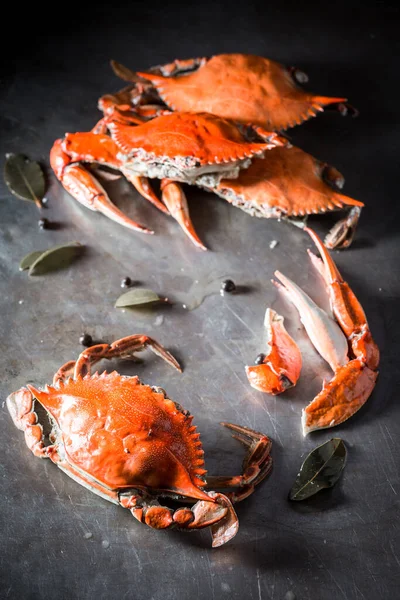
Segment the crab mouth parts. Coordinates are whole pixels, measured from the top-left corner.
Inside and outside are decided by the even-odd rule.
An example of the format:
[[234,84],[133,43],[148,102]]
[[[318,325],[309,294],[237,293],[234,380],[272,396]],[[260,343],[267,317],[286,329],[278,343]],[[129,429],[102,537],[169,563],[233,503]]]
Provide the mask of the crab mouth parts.
[[157,179],[170,179],[190,184],[202,185],[212,187],[218,185],[222,179],[233,179],[238,177],[240,169],[248,167],[252,161],[248,158],[242,159],[225,163],[202,164],[199,160],[194,157],[184,157],[178,156],[174,158],[166,156],[157,156],[153,154],[142,151],[138,151],[134,156],[118,155],[118,157],[124,164],[124,169],[134,175],[140,175]]

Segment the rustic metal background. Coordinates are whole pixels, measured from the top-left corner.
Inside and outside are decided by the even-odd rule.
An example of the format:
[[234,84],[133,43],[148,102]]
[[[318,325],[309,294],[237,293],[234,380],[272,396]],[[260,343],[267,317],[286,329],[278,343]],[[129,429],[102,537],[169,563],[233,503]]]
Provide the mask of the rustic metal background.
[[[181,9],[170,3],[159,10],[152,4],[76,10],[42,24],[37,12],[24,20],[30,42],[20,47],[1,69],[1,152],[22,152],[48,166],[48,153],[54,139],[67,131],[88,130],[97,119],[96,98],[122,86],[107,65],[111,57],[137,69],[183,57],[234,51],[261,54],[304,69],[311,76],[308,88],[327,95],[345,95],[361,110],[358,120],[328,112],[289,133],[296,144],[345,172],[345,192],[366,202],[355,245],[333,257],[362,302],[382,354],[381,371],[376,389],[365,407],[345,425],[302,438],[299,415],[330,373],[307,341],[296,314],[269,282],[277,267],[326,305],[324,291],[306,256],[310,241],[304,232],[283,223],[252,218],[209,194],[187,188],[192,218],[210,252],[196,251],[174,221],[158,212],[122,180],[107,186],[114,201],[134,218],[155,228],[157,236],[137,235],[76,204],[49,172],[48,208],[42,214],[59,225],[57,230],[39,231],[37,207],[11,197],[2,181],[0,190],[1,378],[0,386],[1,494],[0,597],[21,599],[76,598],[206,599],[213,598],[352,600],[398,597],[399,578],[399,404],[395,393],[398,376],[399,239],[398,158],[398,98],[395,94],[398,10],[379,2],[362,12],[335,4],[325,13],[278,7],[266,8],[266,3],[247,3],[244,12],[220,3]],[[144,382],[161,385],[177,401],[192,412],[202,436],[209,473],[233,473],[239,470],[243,450],[218,423],[224,419],[264,431],[273,438],[274,471],[251,498],[238,507],[240,529],[235,541],[212,551],[208,533],[155,532],[136,522],[129,513],[87,492],[47,461],[36,460],[24,444],[22,433],[14,428],[3,402],[9,393],[25,383],[45,384],[62,363],[80,353],[79,336],[84,331],[106,342],[138,331],[150,334],[171,349],[185,367],[181,376],[152,354],[143,354],[143,364],[115,364],[125,374],[138,374]],[[275,399],[254,391],[248,385],[243,366],[265,349],[262,323],[266,305],[281,312],[304,353],[304,368],[298,387]],[[349,452],[348,465],[338,486],[304,503],[289,503],[286,496],[306,452],[333,436],[343,437]],[[17,270],[20,258],[31,251],[75,239],[88,246],[85,255],[68,270],[34,279]],[[117,310],[112,306],[121,292],[120,280],[126,276],[175,300],[175,305],[144,313]],[[180,305],[197,302],[229,276],[241,287],[236,295],[211,294],[196,310],[188,311]],[[322,233],[333,221],[328,217],[310,221]],[[269,249],[271,239],[280,242],[274,250]]]

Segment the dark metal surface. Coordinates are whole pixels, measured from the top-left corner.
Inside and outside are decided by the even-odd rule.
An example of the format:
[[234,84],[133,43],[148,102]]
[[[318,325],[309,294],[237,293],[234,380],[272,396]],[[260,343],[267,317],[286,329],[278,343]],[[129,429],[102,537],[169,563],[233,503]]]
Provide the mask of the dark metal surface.
[[[199,598],[354,600],[398,597],[400,554],[399,529],[399,472],[400,406],[395,392],[398,381],[399,237],[397,96],[392,94],[398,70],[392,57],[396,57],[398,11],[385,4],[343,14],[335,4],[325,15],[253,4],[237,15],[221,4],[159,11],[150,3],[110,14],[75,10],[73,25],[39,26],[29,49],[20,50],[14,66],[3,69],[0,112],[1,152],[23,152],[47,165],[51,143],[67,131],[90,129],[97,117],[96,98],[121,86],[107,64],[111,57],[137,69],[183,57],[233,51],[256,53],[298,66],[310,74],[308,88],[322,94],[345,95],[362,111],[357,121],[329,112],[290,132],[296,144],[345,172],[347,193],[366,202],[355,245],[333,257],[362,302],[383,355],[378,384],[366,406],[344,426],[301,437],[300,411],[318,391],[329,371],[311,347],[292,308],[278,294],[269,280],[277,267],[326,305],[324,291],[307,258],[308,236],[285,223],[252,218],[207,193],[187,188],[191,212],[199,234],[211,249],[206,254],[193,248],[174,221],[159,213],[122,180],[107,186],[114,200],[134,218],[155,228],[157,236],[137,235],[78,205],[50,174],[49,205],[42,215],[60,224],[56,231],[39,231],[37,207],[13,198],[1,182],[0,221],[1,383],[0,597],[5,598],[140,598],[144,600]],[[44,385],[62,363],[80,353],[79,337],[83,331],[108,342],[133,332],[150,334],[168,347],[183,362],[183,376],[147,352],[143,364],[115,364],[124,374],[138,374],[143,381],[163,386],[171,397],[193,413],[201,434],[209,473],[234,473],[240,469],[242,450],[218,424],[220,420],[234,421],[267,433],[273,440],[274,471],[252,497],[238,506],[240,532],[230,544],[212,551],[208,533],[155,532],[136,522],[129,512],[106,502],[75,483],[52,464],[35,458],[24,445],[23,434],[15,429],[3,403],[8,394],[27,382]],[[272,306],[286,316],[288,327],[304,351],[304,369],[298,386],[280,398],[268,397],[249,388],[243,367],[265,349],[262,322],[266,306]],[[335,488],[303,503],[288,503],[287,494],[306,452],[334,435],[344,438],[350,456],[342,479]],[[65,272],[34,278],[18,271],[19,259],[30,251],[75,239],[88,246],[84,257]],[[175,305],[144,314],[114,309],[125,275],[177,301]],[[180,304],[195,302],[227,276],[244,288],[235,295],[210,294],[196,310],[186,311]],[[310,221],[322,233],[332,222],[328,217]],[[275,249],[268,248],[271,240],[280,241]]]

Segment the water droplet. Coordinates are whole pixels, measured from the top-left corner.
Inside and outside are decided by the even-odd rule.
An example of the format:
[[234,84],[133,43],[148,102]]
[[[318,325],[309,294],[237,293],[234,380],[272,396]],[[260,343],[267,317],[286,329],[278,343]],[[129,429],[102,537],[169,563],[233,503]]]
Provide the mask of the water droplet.
[[110,545],[110,542],[107,540],[103,540],[101,544],[104,549],[108,549]]
[[272,240],[269,244],[270,249],[274,249],[279,243],[277,240]]
[[93,535],[91,532],[86,532],[83,537],[85,538],[83,539],[91,539]]

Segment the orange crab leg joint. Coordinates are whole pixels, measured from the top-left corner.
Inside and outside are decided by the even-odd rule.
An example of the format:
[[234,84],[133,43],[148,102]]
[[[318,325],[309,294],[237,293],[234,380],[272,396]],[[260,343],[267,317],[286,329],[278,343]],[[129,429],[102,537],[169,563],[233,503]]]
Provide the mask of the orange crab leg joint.
[[162,198],[170,213],[174,217],[188,237],[190,238],[194,245],[203,250],[207,250],[207,249],[198,236],[191,221],[186,197],[182,188],[179,184],[168,179],[163,179],[161,184],[162,194]]

